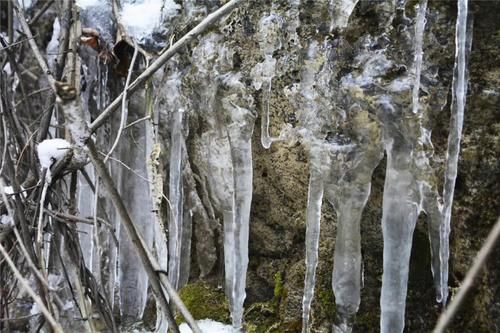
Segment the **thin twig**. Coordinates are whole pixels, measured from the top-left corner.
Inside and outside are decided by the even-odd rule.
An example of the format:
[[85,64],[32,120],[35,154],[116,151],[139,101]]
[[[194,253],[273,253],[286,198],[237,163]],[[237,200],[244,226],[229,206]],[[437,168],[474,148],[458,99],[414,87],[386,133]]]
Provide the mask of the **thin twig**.
[[[138,77],[134,81],[127,90],[126,93],[131,95],[135,92],[159,69],[183,47],[221,18],[232,11],[237,5],[243,2],[243,0],[231,0],[216,11],[210,14],[194,28],[186,34],[163,53]],[[123,92],[94,120],[90,126],[91,133],[94,133],[119,106],[121,103]]]
[[444,312],[440,316],[437,324],[432,333],[443,333],[459,309],[465,298],[472,286],[481,269],[484,265],[488,256],[492,251],[496,242],[500,236],[500,218],[499,218],[489,234],[486,240],[474,260],[472,266],[467,273],[456,296],[452,300]]
[[37,23],[38,20],[54,2],[56,0],[49,0],[44,3],[44,4],[36,14],[32,17],[28,23],[29,26],[32,26]]
[[124,130],[129,128],[130,127],[131,127],[143,121],[148,120],[152,117],[149,116],[145,116],[145,117],[138,119],[132,122],[124,127]]
[[[29,38],[25,38],[25,39],[20,40],[1,48],[0,47],[0,51],[8,50],[9,49],[19,44],[21,44],[27,41],[28,41]],[[36,34],[30,38],[34,38],[38,36],[38,34]]]

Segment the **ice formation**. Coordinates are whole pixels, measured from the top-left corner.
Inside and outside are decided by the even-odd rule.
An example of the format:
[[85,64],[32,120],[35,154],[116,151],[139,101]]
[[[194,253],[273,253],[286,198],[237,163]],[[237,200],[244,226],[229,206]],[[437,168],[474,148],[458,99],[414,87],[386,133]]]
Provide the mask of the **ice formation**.
[[[250,210],[253,188],[252,139],[255,116],[252,96],[260,96],[261,144],[266,149],[277,140],[289,139],[300,142],[306,149],[309,159],[309,181],[306,214],[306,253],[303,304],[303,333],[310,331],[311,306],[314,294],[323,198],[331,203],[336,213],[337,225],[332,282],[337,311],[333,331],[337,333],[351,332],[353,318],[359,309],[362,280],[361,216],[370,194],[372,174],[386,151],[387,164],[383,198],[382,228],[384,239],[384,256],[381,304],[381,333],[402,332],[404,325],[405,302],[413,231],[419,214],[424,211],[428,216],[434,278],[439,301],[447,302],[448,238],[467,82],[465,67],[467,0],[459,0],[456,60],[453,82],[453,106],[444,193],[444,211],[440,206],[435,184],[429,181],[430,132],[425,126],[420,92],[425,88],[424,73],[426,69],[424,53],[427,1],[422,0],[417,9],[411,38],[414,43],[413,56],[406,64],[410,70],[387,83],[381,79],[391,75],[397,62],[386,54],[383,37],[365,36],[359,40],[361,51],[352,58],[354,72],[342,73],[337,68],[336,40],[309,40],[303,46],[298,35],[300,1],[291,1],[289,10],[282,16],[275,7],[260,18],[256,34],[261,58],[244,74],[233,62],[238,56],[221,34],[212,32],[200,38],[192,52],[193,63],[187,71],[174,61],[162,92],[165,109],[155,121],[168,119],[167,157],[169,213],[168,250],[159,244],[165,241],[164,229],[150,211],[159,209],[151,204],[151,197],[160,192],[152,190],[149,182],[113,164],[109,167],[120,186],[123,197],[149,246],[155,245],[163,269],[168,268],[168,276],[176,289],[189,279],[191,222],[197,208],[207,224],[223,224],[225,287],[230,306],[233,331],[242,329],[248,257]],[[116,287],[120,296],[120,310],[125,319],[139,320],[145,307],[147,287],[146,276],[137,265],[131,246],[121,230]],[[291,63],[304,62],[297,79],[283,90],[296,112],[296,125],[287,124],[278,138],[270,135],[270,110],[273,81]],[[161,1],[124,1],[121,14],[128,31],[138,39],[150,34],[160,20]],[[145,162],[150,156],[152,143],[143,133],[152,130],[139,123],[132,127],[133,135],[127,139],[117,155],[131,169],[144,177],[147,173]],[[340,31],[346,27],[358,0],[329,1],[331,31]],[[99,248],[110,246],[110,240],[100,240],[103,233],[94,228],[94,237],[80,236],[83,244],[89,245],[84,254],[95,274],[104,265],[97,262]],[[117,218],[109,208],[94,208],[88,199],[93,191],[80,180],[79,213],[86,215],[106,215],[118,226]],[[186,146],[190,129],[182,123],[197,122],[200,140],[192,145],[201,149],[191,152]],[[111,252],[106,257],[108,294],[112,296],[115,286],[113,269],[116,259]],[[277,55],[286,43],[295,46],[301,52],[283,57]],[[89,64],[86,69],[101,89],[103,84],[96,72],[101,68]],[[199,168],[195,186],[190,185],[190,163],[198,163]],[[167,0],[164,15],[175,15],[180,5]],[[83,9],[98,6],[99,2],[79,0]],[[195,199],[190,187],[203,189],[200,198]],[[99,90],[94,98],[102,108],[103,91]],[[154,16],[135,14],[155,7]],[[203,330],[226,330],[213,323],[207,328]],[[185,84],[191,84],[192,92],[181,91]],[[411,95],[411,105],[400,102]],[[351,131],[344,134],[345,124],[351,124]],[[215,259],[207,267],[205,273],[212,269]],[[51,156],[42,163],[49,166]]]
[[182,131],[182,121],[184,110],[177,110],[173,112],[171,135],[169,186],[169,197],[171,208],[169,228],[169,237],[168,241],[169,247],[169,279],[175,289],[179,288],[181,269],[181,265],[186,265],[190,260],[186,258],[182,258],[182,253],[183,241],[187,239],[184,236],[184,216],[183,207],[184,199],[182,177],[182,169],[183,147],[184,143]]
[[[151,225],[153,220],[151,194],[147,177],[147,169],[145,161],[147,160],[146,150],[145,123],[141,123],[134,127],[133,136],[122,139],[122,149],[119,159],[138,174],[124,174],[121,179],[120,193],[129,210],[130,215],[147,246],[152,248],[153,238],[153,229]],[[120,289],[120,305],[121,313],[125,320],[138,321],[142,316],[147,302],[148,279],[145,271],[139,263],[139,257],[134,247],[123,228],[121,228],[119,236],[120,243],[119,252],[118,272]]]
[[325,155],[324,147],[320,144],[313,143],[310,149],[310,176],[308,194],[306,220],[306,263],[305,282],[303,301],[303,327],[302,332],[309,332],[309,320],[311,304],[313,297],[315,282],[315,273],[318,261],[318,251],[320,230],[321,210],[324,190],[323,179],[324,169],[328,162],[321,158]]
[[443,191],[443,221],[440,227],[441,243],[440,257],[442,264],[441,278],[442,298],[443,304],[446,304],[448,293],[448,270],[449,248],[449,239],[452,208],[455,184],[458,171],[458,161],[460,149],[461,135],[462,131],[467,90],[467,72],[466,68],[467,62],[466,56],[470,43],[471,33],[467,31],[468,0],[459,0],[456,27],[455,40],[456,48],[454,72],[452,86],[452,100],[450,126],[450,131],[448,139],[448,145],[444,186]]
[[226,289],[229,295],[233,328],[238,331],[243,327],[243,305],[246,295],[245,289],[246,285],[246,276],[248,264],[248,249],[250,214],[253,186],[252,182],[253,178],[251,142],[255,116],[250,110],[231,104],[225,107],[232,111],[233,123],[228,126],[227,130],[231,154],[233,185],[232,210],[224,213],[224,254],[226,258]]
[[283,27],[283,19],[275,13],[272,13],[268,16],[262,18],[259,24],[259,42],[260,48],[265,57],[263,62],[257,64],[252,71],[252,75],[254,79],[253,85],[256,90],[263,89],[263,99],[261,129],[261,143],[264,148],[269,149],[273,141],[277,141],[277,138],[272,138],[269,133],[269,113],[272,84],[272,80],[275,74],[276,66],[276,59],[273,58],[273,52],[281,48],[281,43],[280,32]]

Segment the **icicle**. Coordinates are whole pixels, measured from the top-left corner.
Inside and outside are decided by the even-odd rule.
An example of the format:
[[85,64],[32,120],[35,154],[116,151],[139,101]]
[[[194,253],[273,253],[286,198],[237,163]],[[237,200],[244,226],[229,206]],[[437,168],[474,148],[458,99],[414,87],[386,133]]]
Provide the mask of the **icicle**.
[[[383,195],[383,204],[382,227],[384,243],[383,262],[383,272],[381,298],[381,333],[392,333],[403,332],[408,276],[413,232],[420,209],[419,204],[420,200],[416,185],[415,176],[412,172],[412,146],[402,140],[391,138],[386,142],[387,162],[386,176]],[[394,127],[388,130],[395,130]],[[390,133],[391,136],[397,133]]]
[[[266,83],[266,88],[268,88],[264,90],[264,98],[265,104],[263,113],[261,121],[261,145],[266,149],[270,149],[272,142],[277,140],[276,138],[272,138],[269,133],[269,124],[270,118],[269,120],[270,103],[272,83],[272,77],[270,77]],[[272,63],[273,70],[275,65],[276,61],[277,60],[272,59],[268,62]],[[266,59],[266,64],[268,61]]]
[[275,13],[271,14],[262,18],[259,23],[259,31],[258,35],[260,48],[266,57],[263,62],[257,64],[252,70],[251,74],[254,80],[253,84],[255,89],[260,90],[263,86],[263,98],[261,120],[261,140],[262,146],[268,150],[273,142],[279,140],[279,138],[274,138],[269,135],[269,114],[272,83],[272,79],[275,75],[276,65],[277,60],[273,58],[273,53],[282,47],[281,32],[283,25],[283,19]]
[[414,114],[417,114],[419,111],[419,99],[420,81],[422,64],[423,54],[423,43],[426,18],[427,0],[423,0],[421,4],[418,6],[417,15],[415,26],[415,45],[414,58],[415,76],[412,94],[412,109]]
[[[334,291],[336,306],[336,316],[333,329],[333,333],[348,333],[352,332],[353,319],[358,310],[360,302],[360,292],[362,281],[361,264],[362,266],[360,224],[363,210],[370,195],[372,173],[383,156],[381,146],[372,143],[368,145],[344,145],[336,147],[335,156],[331,157],[333,169],[328,179],[328,184],[325,184],[325,191],[329,202],[333,204],[337,214],[337,232],[335,245],[334,262],[332,277],[332,286]],[[369,137],[378,136],[378,130],[374,130]],[[360,113],[357,119],[362,119],[364,114]],[[349,149],[344,152],[338,148]],[[346,169],[346,165],[354,166]]]
[[[141,122],[132,128],[134,132],[122,138],[120,156],[121,160],[137,174],[126,174],[122,177],[120,193],[138,230],[141,234],[147,246],[151,249],[153,240],[152,213],[149,184],[146,177],[147,173],[146,161],[148,157],[146,153],[145,122]],[[119,283],[120,287],[120,308],[122,316],[122,322],[129,323],[137,321],[141,319],[144,311],[147,299],[148,280],[147,275],[142,266],[137,264],[139,259],[135,249],[128,237],[125,230],[121,228],[120,233]],[[134,114],[133,109],[130,114]]]
[[342,187],[342,191],[336,192],[337,230],[334,258],[334,267],[332,275],[332,286],[334,291],[336,303],[336,320],[334,328],[334,333],[348,333],[352,332],[352,320],[359,308],[360,300],[361,278],[361,244],[360,223],[362,213],[369,196],[370,192],[371,183],[363,184],[349,183]]
[[[431,249],[431,270],[433,275],[437,301],[440,302],[442,298],[441,278],[441,262],[439,257],[440,241],[439,226],[441,219],[441,209],[438,196],[435,189],[425,181],[420,180],[419,182],[419,189],[422,202],[422,207],[427,216],[429,240]],[[423,58],[423,44],[426,20],[427,0],[421,0],[420,4],[417,8],[417,14],[415,22],[415,29],[414,70],[414,81],[412,93],[412,108],[413,114],[417,115],[420,128],[420,137],[418,141],[419,145],[428,145],[432,151],[433,149],[429,131],[423,127],[422,121],[423,115],[420,109],[419,93],[421,82],[421,73]],[[430,168],[429,161],[424,151],[423,146],[415,156],[417,165],[425,172],[429,172]]]
[[323,180],[323,173],[321,169],[324,163],[323,158],[324,152],[320,144],[313,142],[310,153],[310,173],[307,208],[306,225],[306,257],[305,261],[306,265],[304,293],[303,300],[303,320],[302,333],[310,332],[309,321],[311,305],[314,293],[315,279],[315,274],[318,261],[318,252],[320,229],[321,211],[324,187]]
[[[78,181],[77,204],[79,215],[86,218],[94,216],[94,207],[92,198],[94,197],[93,191],[87,183],[83,176],[79,172],[78,177]],[[81,232],[77,233],[80,240],[81,248],[85,263],[87,267],[92,273],[92,258],[94,242],[93,241],[93,226],[85,223],[78,223],[77,227]],[[93,167],[90,165],[85,166],[85,170],[93,179]]]
[[181,262],[184,261],[181,257],[183,234],[183,198],[182,175],[182,148],[183,144],[182,127],[183,110],[180,109],[174,112],[173,116],[171,134],[170,163],[169,194],[169,198],[171,205],[171,212],[169,226],[169,278],[174,288],[178,289],[181,269]]
[[449,238],[454,189],[458,170],[457,170],[460,147],[461,135],[462,131],[467,89],[466,65],[467,39],[471,37],[467,32],[468,0],[459,0],[456,27],[456,50],[453,81],[452,86],[452,98],[450,128],[447,153],[445,177],[443,193],[443,220],[440,230],[441,242],[440,257],[442,265],[441,275],[442,303],[446,304],[448,293],[448,270],[449,248]]
[[355,7],[359,0],[330,0],[329,4],[332,17],[331,25],[330,29],[333,30],[338,29],[342,29],[346,27],[349,19]]
[[248,248],[250,213],[253,188],[253,173],[251,139],[253,131],[255,116],[252,112],[244,108],[233,105],[232,117],[234,122],[227,129],[228,136],[231,153],[232,165],[233,187],[232,212],[224,211],[224,248],[226,276],[226,288],[230,301],[232,324],[235,331],[241,331],[243,322],[243,304],[246,297],[246,275],[248,263]]

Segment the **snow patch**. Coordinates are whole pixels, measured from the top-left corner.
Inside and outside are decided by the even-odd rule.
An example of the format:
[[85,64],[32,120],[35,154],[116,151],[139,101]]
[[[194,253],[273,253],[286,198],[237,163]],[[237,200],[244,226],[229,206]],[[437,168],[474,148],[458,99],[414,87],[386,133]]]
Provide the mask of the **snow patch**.
[[8,215],[7,215],[3,214],[5,215],[0,215],[0,225],[8,226],[13,224],[12,218]]
[[12,186],[5,186],[4,189],[4,191],[6,195],[10,195],[14,194],[14,191]]
[[102,0],[77,0],[76,3],[80,8],[85,9],[89,7],[96,6],[98,6]]
[[124,3],[121,13],[122,21],[126,28],[128,33],[139,40],[151,34],[154,28],[158,27],[161,21],[166,18],[176,15],[180,7],[174,0],[145,0],[141,1],[131,1]]
[[48,139],[50,140],[45,140],[40,143],[37,148],[38,156],[42,168],[50,168],[53,162],[58,160],[64,157],[66,153],[71,146],[69,142],[63,139]]
[[46,53],[47,51],[47,58],[48,64],[50,68],[53,68],[55,64],[54,64],[58,55],[59,42],[60,30],[60,25],[59,20],[57,17],[54,21],[53,26],[53,33],[50,41],[47,46]]
[[[203,333],[232,333],[233,331],[231,326],[218,322],[209,319],[206,319],[197,321],[199,327]],[[192,333],[192,331],[189,326],[185,323],[184,323],[179,326],[179,328],[181,333]]]

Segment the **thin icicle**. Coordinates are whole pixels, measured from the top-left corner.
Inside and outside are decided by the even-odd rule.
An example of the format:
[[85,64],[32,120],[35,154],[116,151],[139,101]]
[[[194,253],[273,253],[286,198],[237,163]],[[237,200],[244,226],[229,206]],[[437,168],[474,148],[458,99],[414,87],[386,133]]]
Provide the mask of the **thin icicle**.
[[174,288],[178,289],[179,285],[182,258],[181,258],[183,234],[183,200],[182,173],[182,148],[183,144],[182,131],[182,120],[184,111],[181,109],[174,112],[172,123],[171,137],[170,160],[169,199],[172,206],[169,225],[169,278]]
[[422,64],[423,56],[423,43],[425,27],[426,19],[427,0],[422,0],[422,1],[418,8],[416,21],[415,26],[415,37],[414,66],[415,76],[412,94],[412,109],[414,114],[417,114],[419,111],[419,99],[420,81]]
[[[419,181],[419,188],[422,201],[422,208],[426,212],[428,224],[428,232],[431,251],[431,269],[436,290],[436,298],[439,303],[442,298],[441,275],[440,244],[439,226],[441,222],[441,207],[437,193],[427,181]],[[423,113],[420,107],[419,95],[421,83],[421,74],[423,59],[423,46],[426,20],[427,0],[422,0],[417,9],[417,14],[415,22],[415,35],[414,39],[415,43],[414,56],[414,81],[412,93],[412,108],[413,114],[417,115],[420,128],[420,137],[418,141],[420,145],[428,145],[432,151],[433,147],[430,138],[430,132],[423,127]],[[425,173],[430,171],[429,161],[422,146],[421,150],[415,155],[417,165],[421,166]]]
[[444,203],[443,208],[443,220],[440,230],[441,242],[440,257],[442,264],[441,278],[442,298],[442,303],[446,304],[448,293],[448,270],[449,248],[449,238],[454,190],[458,169],[458,161],[463,123],[467,89],[466,64],[467,41],[468,37],[467,30],[468,0],[458,0],[458,12],[456,26],[456,51],[452,89],[452,98],[450,128],[446,158],[446,167],[443,194]]
[[[95,205],[93,204],[92,199],[94,196],[93,192],[89,184],[88,185],[83,176],[79,172],[78,176],[77,205],[80,216],[87,218],[94,216],[94,209]],[[92,273],[93,249],[94,245],[93,230],[94,229],[93,225],[82,223],[77,223],[78,229],[82,231],[78,235],[80,241],[83,257],[86,265]],[[93,178],[93,167],[90,165],[85,166],[85,171]],[[95,218],[94,223],[95,225]]]
[[253,85],[256,90],[263,88],[263,98],[261,118],[261,144],[265,149],[269,149],[273,141],[277,141],[280,139],[271,137],[269,133],[271,87],[272,89],[272,80],[275,75],[277,60],[273,58],[273,53],[282,47],[281,32],[283,28],[283,18],[275,13],[272,13],[262,18],[259,23],[259,30],[258,34],[259,42],[259,46],[265,57],[264,61],[256,65],[252,70],[251,74],[254,80]]
[[307,208],[306,223],[306,257],[305,262],[306,266],[303,304],[303,320],[302,333],[310,332],[309,321],[311,305],[314,293],[316,268],[318,261],[318,251],[320,230],[321,210],[324,190],[323,177],[321,167],[324,162],[322,160],[323,151],[320,146],[313,143],[310,154],[310,173]]
[[267,85],[267,89],[264,90],[264,99],[265,103],[263,115],[261,121],[261,142],[262,146],[266,149],[270,148],[273,141],[276,141],[276,139],[271,137],[269,133],[269,124],[270,120],[269,116],[270,106],[270,100],[271,94],[272,82],[271,77]]

